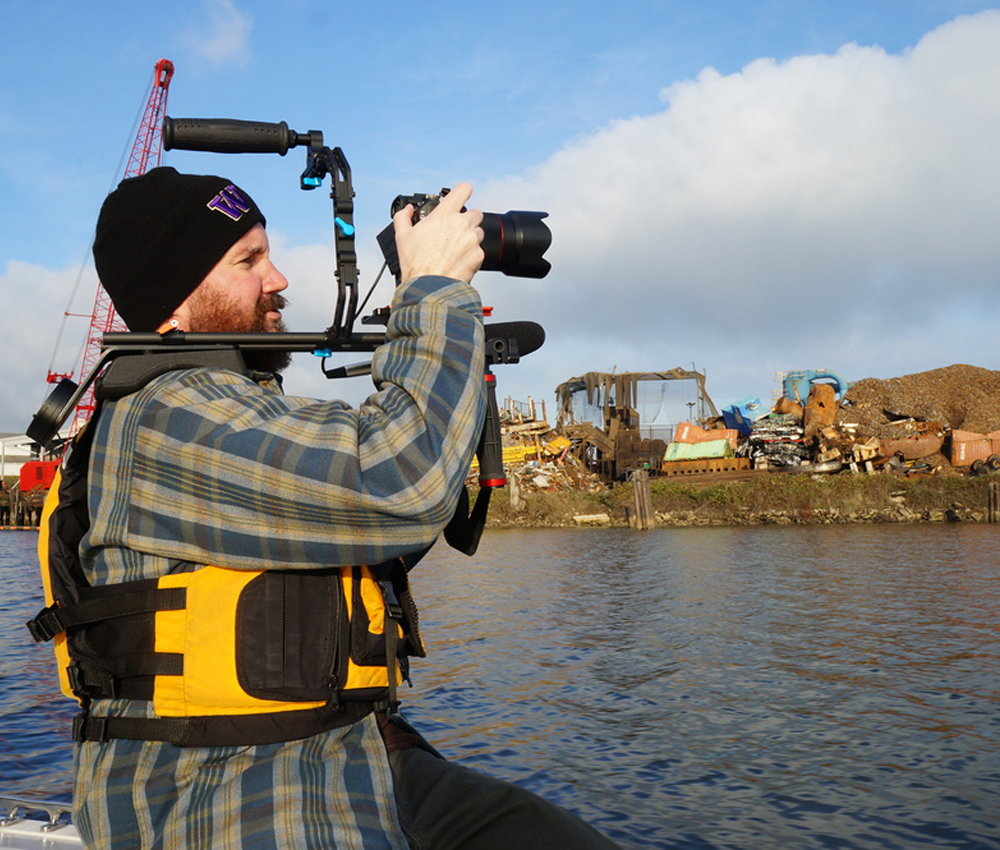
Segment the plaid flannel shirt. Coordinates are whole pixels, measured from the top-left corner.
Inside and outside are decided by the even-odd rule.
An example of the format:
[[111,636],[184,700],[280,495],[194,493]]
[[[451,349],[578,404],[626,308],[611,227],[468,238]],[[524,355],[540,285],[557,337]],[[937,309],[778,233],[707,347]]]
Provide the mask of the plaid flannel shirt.
[[[97,423],[89,480],[91,527],[81,546],[81,560],[92,584],[148,579],[203,563],[246,569],[297,569],[377,563],[430,546],[453,513],[481,429],[485,408],[481,306],[474,288],[446,278],[425,277],[398,287],[384,344],[373,356],[372,377],[378,391],[356,410],[338,402],[284,396],[233,373],[206,369],[181,370],[159,377],[138,392],[105,407]],[[386,756],[371,716],[364,721],[301,741],[264,746],[179,749],[164,743],[117,740],[76,746],[75,819],[89,847],[170,850],[206,848],[405,848],[396,817]],[[150,704],[117,700],[95,703],[94,713],[153,716]]]

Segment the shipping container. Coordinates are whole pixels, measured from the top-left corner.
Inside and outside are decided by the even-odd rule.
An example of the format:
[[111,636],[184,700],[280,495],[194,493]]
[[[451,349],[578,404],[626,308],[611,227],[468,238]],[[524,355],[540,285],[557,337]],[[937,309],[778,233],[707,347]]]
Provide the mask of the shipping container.
[[667,446],[664,461],[684,461],[711,458],[727,458],[733,456],[733,449],[729,442],[724,439],[693,443],[686,443],[672,442]]
[[715,429],[707,430],[688,422],[682,422],[675,427],[673,442],[690,444],[707,442],[723,439],[728,440],[733,450],[737,448],[739,432],[735,429]]
[[736,430],[744,436],[750,435],[754,421],[768,414],[767,409],[763,408],[759,398],[749,396],[728,406],[721,411],[724,422],[727,428]]
[[48,489],[51,485],[60,463],[57,459],[49,461],[29,461],[22,466],[20,472],[20,489],[22,493],[27,493],[36,488]]
[[958,430],[952,430],[951,435],[951,465],[958,467],[969,467],[976,461],[984,461],[991,455],[1000,455],[1000,430],[987,434]]

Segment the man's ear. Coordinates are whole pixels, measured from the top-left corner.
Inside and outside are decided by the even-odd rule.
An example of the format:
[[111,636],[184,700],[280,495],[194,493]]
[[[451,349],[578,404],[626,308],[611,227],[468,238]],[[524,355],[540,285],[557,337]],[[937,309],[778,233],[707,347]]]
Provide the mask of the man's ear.
[[178,306],[167,320],[157,329],[157,333],[164,334],[172,330],[190,331],[190,296]]

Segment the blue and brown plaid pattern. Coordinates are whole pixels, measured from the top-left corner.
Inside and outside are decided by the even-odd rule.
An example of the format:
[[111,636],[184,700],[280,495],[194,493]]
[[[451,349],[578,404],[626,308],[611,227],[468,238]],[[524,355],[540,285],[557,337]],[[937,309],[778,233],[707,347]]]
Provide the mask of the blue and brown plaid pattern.
[[[479,435],[485,410],[483,333],[479,298],[472,286],[429,276],[397,289],[384,344],[372,358],[376,392],[356,410],[339,402],[290,397],[231,372],[195,369],[167,373],[132,395],[106,406],[97,424],[90,473],[91,528],[81,546],[82,563],[93,584],[124,583],[210,563],[240,569],[298,569],[382,562],[430,546],[452,515]],[[195,850],[215,848],[403,848],[383,746],[370,717],[359,724],[291,743],[240,748],[180,749],[164,743],[121,741],[83,744],[77,748],[75,818],[89,846],[109,850]],[[148,704],[112,701],[94,712],[150,716]]]

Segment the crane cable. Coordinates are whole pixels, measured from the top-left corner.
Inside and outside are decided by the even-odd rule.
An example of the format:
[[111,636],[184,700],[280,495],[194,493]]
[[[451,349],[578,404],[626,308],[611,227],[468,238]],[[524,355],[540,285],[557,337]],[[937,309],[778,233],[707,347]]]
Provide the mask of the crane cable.
[[[64,311],[47,371],[47,375],[52,375],[55,363],[66,327],[68,318],[88,318],[93,314],[75,313],[70,311],[76,299],[83,276],[90,266],[89,259],[92,255],[94,241],[92,237],[79,268],[75,281]],[[142,99],[138,110],[109,187],[106,194],[110,194],[117,186],[124,171],[124,165],[132,149],[147,103],[147,99]],[[85,334],[73,363],[83,363],[83,355],[87,342],[87,334]],[[148,93],[152,88],[152,80],[156,73],[155,67],[144,89]],[[98,280],[98,286],[102,285]]]

